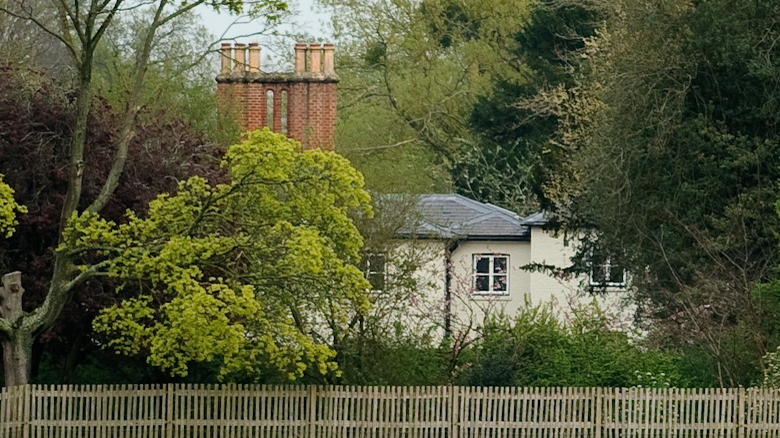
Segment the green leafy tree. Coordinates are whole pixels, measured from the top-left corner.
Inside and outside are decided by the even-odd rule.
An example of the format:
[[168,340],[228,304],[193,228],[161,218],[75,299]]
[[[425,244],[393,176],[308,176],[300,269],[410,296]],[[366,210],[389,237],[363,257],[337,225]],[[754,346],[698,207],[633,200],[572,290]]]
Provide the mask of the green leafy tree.
[[[67,178],[67,147],[70,142],[70,123],[73,119],[67,87],[43,73],[21,68],[2,68],[0,72],[0,159],[0,170],[5,176],[4,181],[16,190],[15,199],[30,211],[18,217],[19,224],[13,237],[0,239],[0,272],[24,271],[24,311],[31,311],[44,300],[51,276],[53,251],[58,239],[59,211]],[[186,122],[168,117],[142,117],[136,125],[138,132],[129,148],[130,160],[109,205],[102,211],[103,217],[121,221],[127,208],[142,214],[157,194],[175,192],[178,182],[196,174],[214,181],[222,181],[227,177],[219,165],[223,151],[189,128]],[[34,342],[30,377],[36,382],[71,383],[78,366],[98,348],[91,329],[91,321],[97,311],[132,291],[116,294],[110,281],[90,281],[75,289],[59,320]],[[88,198],[99,190],[110,167],[111,146],[117,134],[118,117],[105,99],[95,98],[89,124],[88,146],[91,152],[85,164],[85,193]],[[57,370],[44,371],[47,377],[38,379],[41,362]]]
[[386,1],[328,0],[323,3],[334,8],[334,31],[341,48],[338,63],[341,80],[337,148],[365,171],[371,189],[386,190],[392,180],[395,193],[401,189],[413,193],[440,191],[448,188],[450,166],[457,161],[460,153],[474,141],[467,122],[472,107],[480,95],[489,94],[491,79],[499,74],[516,79],[521,75],[522,67],[505,61],[507,51],[516,44],[510,36],[527,15],[525,2],[437,0],[417,1],[397,0]]
[[557,115],[537,106],[527,104],[550,88],[571,86],[578,66],[581,62],[586,40],[593,36],[599,21],[598,12],[583,5],[564,2],[534,2],[528,20],[517,28],[513,36],[514,44],[508,47],[507,54],[513,64],[525,66],[523,81],[519,81],[512,75],[496,75],[493,80],[492,92],[479,97],[469,117],[469,128],[477,135],[474,144],[465,150],[453,169],[453,181],[457,192],[475,199],[496,204],[522,214],[532,213],[540,207],[535,193],[548,177],[548,162],[556,158],[555,154],[550,154],[558,125]]
[[323,374],[334,369],[333,352],[324,336],[338,336],[337,331],[358,312],[365,312],[367,283],[358,268],[348,262],[356,258],[363,240],[348,215],[353,208],[370,213],[368,194],[362,189],[362,177],[338,154],[316,150],[298,153],[299,145],[281,135],[265,130],[252,133],[244,143],[231,147],[224,159],[232,182],[213,186],[197,176],[182,182],[176,195],[162,195],[152,202],[144,218],[131,212],[120,225],[87,211],[73,218],[64,235],[72,244],[58,248],[76,260],[80,279],[107,274],[139,289],[139,294],[103,311],[94,322],[96,330],[107,335],[107,346],[125,355],[145,355],[149,363],[175,375],[187,375],[189,363],[218,361],[221,376],[238,375],[256,379],[263,367],[274,368],[290,379],[300,377],[309,366]]
[[[69,160],[64,200],[61,206],[59,247],[68,247],[75,242],[67,240],[64,232],[70,219],[82,212],[98,214],[105,208],[118,185],[127,161],[129,148],[135,133],[135,122],[140,109],[145,80],[159,31],[200,5],[222,8],[235,12],[241,10],[242,2],[197,0],[190,2],[177,3],[164,0],[141,5],[129,3],[124,0],[77,2],[59,0],[54,2],[55,20],[49,20],[51,9],[20,0],[0,4],[0,13],[33,23],[62,44],[68,54],[74,77],[72,138],[66,154]],[[152,10],[149,21],[140,33],[134,59],[133,75],[118,126],[120,134],[114,140],[110,169],[102,187],[95,196],[88,199],[83,195],[85,157],[91,153],[87,148],[87,128],[93,97],[93,82],[97,49],[117,17],[140,8]],[[73,290],[89,277],[88,273],[76,271],[71,252],[55,252],[51,279],[47,296],[40,305],[30,312],[14,312],[12,318],[0,318],[0,339],[3,343],[5,380],[6,385],[26,384],[29,379],[32,341],[56,321]],[[259,12],[266,11],[272,14],[287,6],[281,1],[269,0],[255,4]]]
[[692,342],[713,360],[717,385],[745,385],[761,376],[761,359],[771,347],[771,333],[763,330],[765,314],[752,291],[755,284],[774,277],[773,268],[777,263],[776,236],[778,218],[774,211],[780,142],[776,128],[778,121],[778,34],[775,22],[780,6],[774,1],[739,3],[715,0],[703,2],[592,2],[605,19],[596,36],[587,42],[584,62],[573,87],[558,87],[532,102],[555,115],[559,121],[555,140],[544,153],[549,157],[548,174],[539,191],[568,227],[591,233],[580,262],[586,270],[588,251],[613,250],[614,259],[630,269],[636,298],[654,323],[657,342],[679,349]]

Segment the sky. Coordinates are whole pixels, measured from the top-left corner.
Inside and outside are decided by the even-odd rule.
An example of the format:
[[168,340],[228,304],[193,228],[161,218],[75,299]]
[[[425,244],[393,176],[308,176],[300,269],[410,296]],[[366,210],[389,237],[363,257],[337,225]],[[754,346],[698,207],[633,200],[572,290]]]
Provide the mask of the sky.
[[[294,26],[283,27],[282,32],[290,32],[302,30],[316,38],[327,38],[326,28],[330,20],[330,14],[316,5],[314,0],[293,0],[288,2],[291,10],[296,12],[294,19]],[[240,35],[250,34],[256,31],[259,25],[250,23],[246,24],[229,26],[237,18],[224,12],[219,14],[211,8],[203,8],[200,13],[204,23],[211,33],[218,37],[230,28],[225,38],[233,38]],[[238,42],[249,42],[253,39],[257,39],[262,47],[264,37],[260,36],[256,38],[241,38]]]
[[[266,71],[284,71],[292,68],[292,57],[294,42],[293,38],[283,38],[260,35],[243,37],[257,32],[263,26],[260,22],[230,25],[235,21],[236,17],[224,12],[218,13],[211,8],[202,8],[198,11],[201,16],[204,24],[213,36],[218,38],[227,31],[222,41],[247,43],[256,41],[260,43],[262,56],[261,68]],[[291,33],[306,33],[316,39],[324,42],[329,41],[328,30],[331,18],[331,14],[315,4],[315,0],[288,0],[289,10],[294,13],[290,24],[284,26],[279,29],[280,34]],[[215,56],[215,66],[218,61]],[[247,22],[246,18],[240,21]]]

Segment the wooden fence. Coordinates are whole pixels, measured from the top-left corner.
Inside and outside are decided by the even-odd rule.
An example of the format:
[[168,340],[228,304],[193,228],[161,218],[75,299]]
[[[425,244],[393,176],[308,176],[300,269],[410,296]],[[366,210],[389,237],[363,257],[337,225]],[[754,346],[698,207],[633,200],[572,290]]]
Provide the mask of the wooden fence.
[[265,386],[144,385],[138,386],[28,386],[4,388],[0,393],[0,438],[158,437],[163,438],[255,438],[447,438],[684,437],[780,437],[780,393],[774,390],[750,389],[542,388]]

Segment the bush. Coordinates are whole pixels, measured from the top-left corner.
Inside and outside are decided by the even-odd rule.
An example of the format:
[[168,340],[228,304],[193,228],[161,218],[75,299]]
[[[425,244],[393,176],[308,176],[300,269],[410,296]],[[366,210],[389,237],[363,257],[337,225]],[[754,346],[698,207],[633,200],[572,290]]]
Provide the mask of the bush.
[[484,330],[484,336],[471,350],[464,354],[463,371],[459,377],[460,384],[484,386],[598,386],[614,387],[647,386],[649,372],[656,384],[665,386],[675,384],[680,380],[671,356],[654,349],[643,348],[629,333],[613,328],[611,320],[595,302],[574,309],[572,321],[562,322],[550,304],[525,307],[512,319],[504,315],[499,315],[490,320]]

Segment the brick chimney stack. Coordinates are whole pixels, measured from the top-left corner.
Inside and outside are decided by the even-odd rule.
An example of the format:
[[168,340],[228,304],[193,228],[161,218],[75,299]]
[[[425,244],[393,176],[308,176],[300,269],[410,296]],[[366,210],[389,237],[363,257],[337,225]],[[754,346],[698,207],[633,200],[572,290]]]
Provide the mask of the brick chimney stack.
[[298,43],[295,47],[295,67],[293,73],[264,73],[260,67],[260,49],[258,43],[242,44],[222,43],[221,48],[221,70],[216,79],[218,84],[217,95],[220,112],[235,114],[243,132],[267,126],[276,132],[284,133],[300,142],[304,149],[319,148],[333,150],[336,115],[336,96],[338,79],[334,67],[334,44]]

